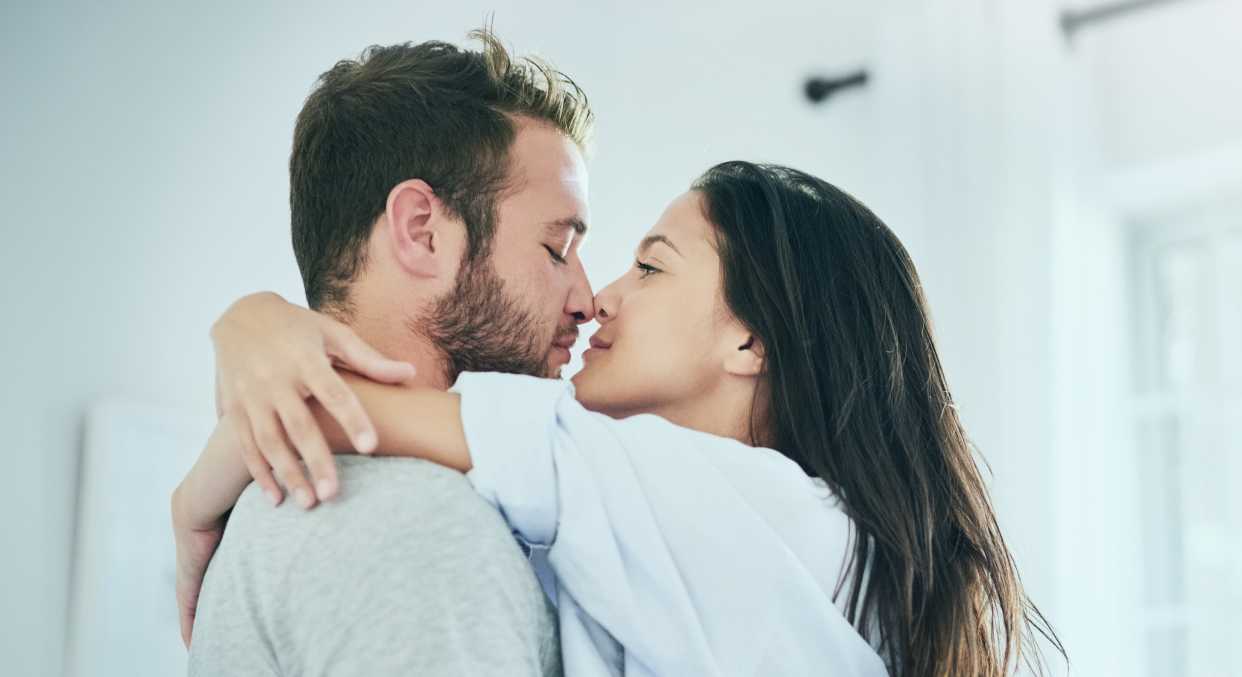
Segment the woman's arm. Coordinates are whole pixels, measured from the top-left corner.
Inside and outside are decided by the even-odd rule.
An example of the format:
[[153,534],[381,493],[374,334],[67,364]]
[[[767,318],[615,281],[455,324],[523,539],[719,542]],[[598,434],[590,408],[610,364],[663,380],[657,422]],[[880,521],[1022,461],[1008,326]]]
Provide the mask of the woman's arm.
[[177,559],[175,587],[183,639],[188,649],[200,589],[207,566],[222,538],[228,513],[251,480],[251,475],[241,456],[232,419],[226,415],[218,423],[197,462],[173,494],[171,507]]
[[[472,463],[461,421],[460,395],[422,387],[383,385],[342,370],[340,377],[352,391],[375,426],[378,441],[374,455],[415,457],[429,460],[464,473],[472,469]],[[312,399],[309,408],[333,453],[353,453],[352,443],[333,415]]]

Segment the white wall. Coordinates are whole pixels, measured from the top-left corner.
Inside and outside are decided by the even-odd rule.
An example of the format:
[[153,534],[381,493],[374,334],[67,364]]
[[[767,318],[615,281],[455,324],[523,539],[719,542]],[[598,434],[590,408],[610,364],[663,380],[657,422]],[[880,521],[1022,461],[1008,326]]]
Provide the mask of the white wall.
[[[1087,656],[1079,674],[1118,665],[1107,652],[1128,646],[1076,612],[1125,604],[1128,589],[1103,560],[1082,568],[1083,557],[1126,548],[1124,442],[1116,437],[1125,384],[1121,233],[1101,186],[1114,170],[1242,142],[1239,83],[1238,0],[1201,0],[1170,5],[1064,41],[1054,27],[1059,6],[1048,0],[915,0],[731,3],[458,2],[244,3],[58,2],[0,5],[0,290],[0,428],[6,485],[0,505],[0,675],[60,674],[82,414],[88,403],[110,395],[158,401],[210,412],[212,363],[207,328],[234,297],[261,288],[303,298],[287,235],[287,157],[294,118],[316,75],[369,44],[440,39],[458,42],[494,8],[497,29],[520,50],[538,49],[587,90],[599,121],[598,152],[592,163],[593,238],[583,255],[597,287],[626,269],[636,239],[703,168],[730,158],[782,162],[816,173],[868,202],[907,243],[927,285],[950,380],[972,435],[991,465],[1000,518],[1036,599]],[[873,84],[816,108],[801,100],[802,77],[870,67]],[[1094,493],[1117,499],[1085,521],[1078,497]]]

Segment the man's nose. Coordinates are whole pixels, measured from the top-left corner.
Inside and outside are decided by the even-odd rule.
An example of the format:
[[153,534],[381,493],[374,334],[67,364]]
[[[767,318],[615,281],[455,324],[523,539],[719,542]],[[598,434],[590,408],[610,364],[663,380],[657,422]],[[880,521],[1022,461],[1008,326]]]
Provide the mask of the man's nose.
[[579,259],[576,263],[575,275],[566,300],[565,313],[573,317],[577,324],[583,324],[595,318],[594,298],[589,281]]

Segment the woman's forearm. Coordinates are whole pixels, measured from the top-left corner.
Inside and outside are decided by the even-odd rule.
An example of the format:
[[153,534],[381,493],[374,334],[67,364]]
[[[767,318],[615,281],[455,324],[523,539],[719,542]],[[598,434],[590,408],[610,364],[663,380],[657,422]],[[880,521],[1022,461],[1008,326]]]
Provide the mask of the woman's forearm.
[[213,432],[198,460],[174,493],[173,507],[175,527],[191,530],[201,530],[214,528],[222,523],[222,518],[236,503],[238,498],[251,481],[251,476],[236,446],[236,434],[228,417],[223,417]]
[[197,606],[199,592],[209,563],[223,536],[226,516],[252,479],[239,451],[236,431],[229,416],[225,415],[219,421],[197,462],[173,494],[172,503],[172,518],[176,549],[176,579],[175,588],[183,639],[188,649]]
[[[341,372],[345,381],[355,393],[376,428],[378,443],[376,455],[413,457],[422,458],[464,472],[470,471],[472,465],[461,420],[460,395],[422,387],[383,385],[347,372]],[[334,453],[352,453],[353,445],[336,421],[322,406],[315,402],[311,408]]]

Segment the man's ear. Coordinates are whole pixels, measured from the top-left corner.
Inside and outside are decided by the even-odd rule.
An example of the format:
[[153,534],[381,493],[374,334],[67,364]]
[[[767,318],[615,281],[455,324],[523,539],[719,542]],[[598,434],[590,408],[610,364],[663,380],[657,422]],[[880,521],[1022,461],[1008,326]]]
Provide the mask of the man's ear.
[[764,352],[762,344],[753,334],[744,331],[739,333],[742,340],[733,342],[738,344],[735,350],[728,353],[725,359],[724,368],[727,373],[739,376],[756,376],[762,371],[764,360]]
[[444,207],[431,187],[422,180],[412,179],[396,185],[390,192],[386,203],[387,233],[394,255],[409,274],[422,278],[436,278],[442,273],[446,260],[449,239],[446,230],[453,223],[445,215]]

